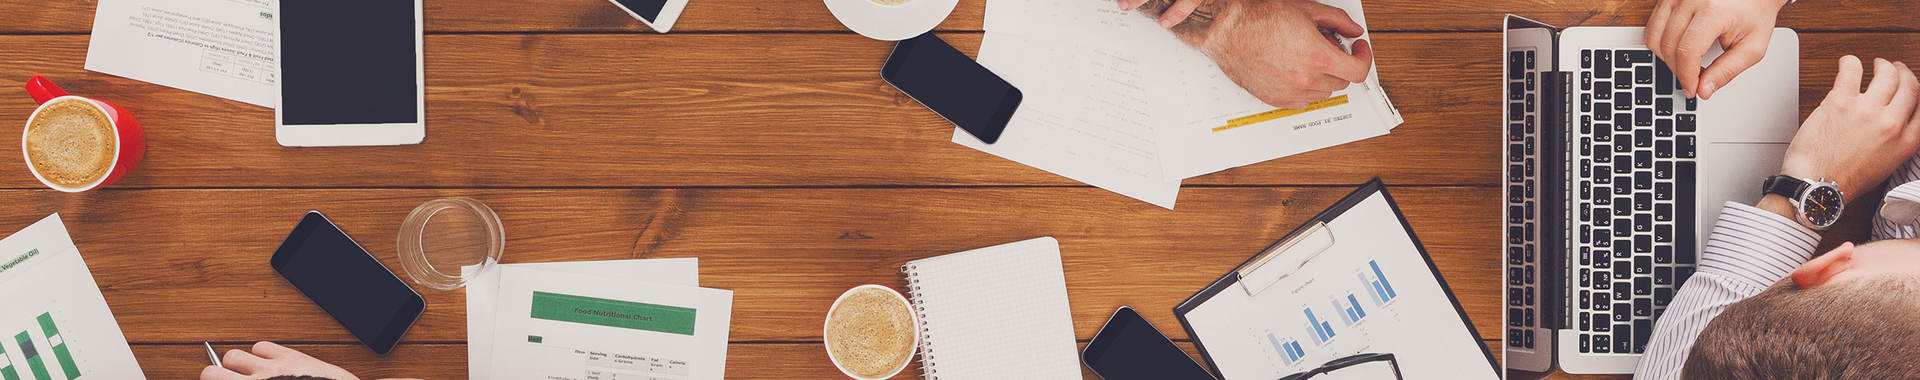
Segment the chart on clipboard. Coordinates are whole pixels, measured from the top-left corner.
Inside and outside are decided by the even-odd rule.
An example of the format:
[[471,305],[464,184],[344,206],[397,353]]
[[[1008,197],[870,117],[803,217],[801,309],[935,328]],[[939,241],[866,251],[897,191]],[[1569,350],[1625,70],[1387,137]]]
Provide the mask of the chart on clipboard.
[[1499,372],[1488,350],[1382,186],[1376,179],[1182,303],[1173,310],[1216,375],[1224,379],[1273,379],[1315,370],[1328,363],[1357,355],[1377,353],[1392,354],[1408,378],[1499,379]]

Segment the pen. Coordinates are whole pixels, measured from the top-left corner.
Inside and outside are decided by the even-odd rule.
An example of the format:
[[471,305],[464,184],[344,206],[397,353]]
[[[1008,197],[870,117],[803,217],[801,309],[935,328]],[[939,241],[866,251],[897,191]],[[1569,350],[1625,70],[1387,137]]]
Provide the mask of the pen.
[[208,359],[212,364],[213,366],[220,367],[224,367],[219,356],[209,342],[202,342]]

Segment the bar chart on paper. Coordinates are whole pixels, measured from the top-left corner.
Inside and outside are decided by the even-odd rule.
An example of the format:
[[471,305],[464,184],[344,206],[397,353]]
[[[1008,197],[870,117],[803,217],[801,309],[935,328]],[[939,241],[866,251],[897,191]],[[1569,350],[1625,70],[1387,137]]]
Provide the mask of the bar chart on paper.
[[1392,308],[1397,295],[1387,275],[1376,260],[1358,260],[1348,265],[1358,277],[1330,276],[1327,280],[1306,284],[1294,292],[1275,296],[1306,301],[1283,313],[1292,317],[1262,322],[1252,327],[1259,346],[1275,358],[1273,364],[1280,373],[1290,372],[1300,366],[1366,351],[1375,343],[1378,334],[1392,334],[1390,327],[1381,325],[1367,326],[1368,322],[1384,318],[1388,325],[1397,324],[1401,317]]
[[1368,268],[1364,268],[1357,272],[1362,286],[1365,287],[1377,305],[1383,306],[1395,299],[1396,294],[1381,269],[1377,261],[1373,260],[1368,260]]
[[0,339],[0,380],[78,380],[86,378],[73,350],[67,341],[68,334],[63,334],[62,325],[56,321],[54,312],[44,311],[30,318],[11,318],[0,325],[0,334],[4,334],[4,339]]

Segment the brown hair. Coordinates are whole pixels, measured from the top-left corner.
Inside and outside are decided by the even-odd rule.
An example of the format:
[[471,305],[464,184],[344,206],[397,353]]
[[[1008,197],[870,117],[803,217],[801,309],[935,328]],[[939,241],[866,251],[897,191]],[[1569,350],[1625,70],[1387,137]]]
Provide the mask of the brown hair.
[[1712,379],[1889,379],[1920,378],[1920,279],[1888,277],[1803,289],[1786,279],[1757,295],[1729,306],[1700,333],[1683,367],[1682,378],[1691,380]]

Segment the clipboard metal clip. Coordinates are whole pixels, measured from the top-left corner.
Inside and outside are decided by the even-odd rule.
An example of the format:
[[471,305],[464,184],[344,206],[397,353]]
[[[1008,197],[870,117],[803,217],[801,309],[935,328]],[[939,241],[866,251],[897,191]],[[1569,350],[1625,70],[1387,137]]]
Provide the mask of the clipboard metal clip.
[[1306,264],[1333,246],[1335,242],[1333,234],[1324,222],[1317,221],[1302,230],[1302,232],[1266,250],[1247,264],[1236,270],[1237,282],[1249,296],[1255,296],[1277,282],[1295,273]]

